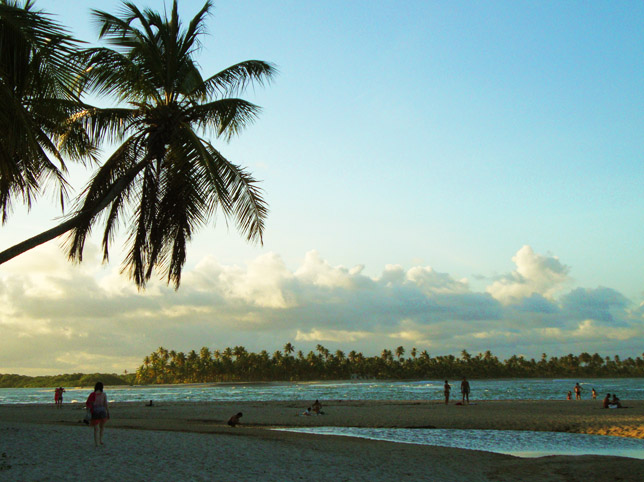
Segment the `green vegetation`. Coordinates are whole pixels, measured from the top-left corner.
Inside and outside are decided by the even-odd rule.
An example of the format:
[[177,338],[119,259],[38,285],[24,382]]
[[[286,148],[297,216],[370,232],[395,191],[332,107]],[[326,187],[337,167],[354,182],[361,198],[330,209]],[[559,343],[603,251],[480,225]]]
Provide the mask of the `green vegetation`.
[[246,381],[294,381],[337,380],[357,378],[396,379],[451,379],[465,377],[474,379],[491,378],[561,378],[644,377],[644,354],[635,358],[603,357],[598,354],[582,353],[578,356],[571,354],[560,357],[548,357],[545,353],[537,360],[514,355],[506,360],[500,360],[489,351],[473,356],[463,349],[460,358],[452,355],[431,357],[426,351],[419,352],[415,347],[408,351],[410,357],[405,357],[406,349],[400,345],[394,350],[384,349],[379,356],[366,357],[361,353],[353,351],[346,354],[339,349],[333,353],[321,345],[307,354],[297,350],[288,342],[282,351],[275,351],[271,356],[265,349],[258,353],[249,352],[242,346],[212,351],[204,346],[198,353],[193,350],[186,354],[161,347],[146,357],[136,373],[114,374],[72,374],[33,377],[11,374],[0,375],[0,388],[45,387],[90,387],[100,380],[106,385],[132,385]]
[[[96,225],[103,222],[103,260],[108,261],[110,247],[120,226],[126,226],[129,232],[123,269],[141,289],[157,269],[178,289],[188,243],[198,229],[210,223],[218,212],[235,225],[248,241],[261,242],[268,209],[254,178],[243,168],[231,162],[212,144],[212,139],[230,140],[256,119],[261,108],[238,97],[247,87],[268,83],[277,72],[271,64],[257,60],[242,61],[208,77],[202,76],[195,58],[212,3],[208,0],[187,26],[179,21],[177,0],[165,15],[124,1],[118,16],[100,11],[92,12],[99,26],[99,37],[110,47],[80,48],[81,44],[43,12],[33,10],[33,1],[0,0],[0,132],[0,208],[4,222],[14,201],[30,205],[51,177],[57,181],[62,206],[67,193],[63,155],[72,160],[97,166],[91,180],[62,223],[0,253],[0,264],[62,234],[71,233],[67,244],[69,258],[81,262],[87,236]],[[97,95],[116,107],[100,108],[83,103],[84,95]],[[106,143],[118,146],[106,161],[99,162],[99,147]]]
[[193,350],[186,354],[168,350],[162,347],[145,358],[143,363],[136,371],[136,384],[217,382],[221,381],[332,380],[359,378],[402,379],[484,378],[545,378],[644,377],[644,359],[639,357],[622,359],[618,356],[604,358],[598,354],[583,353],[578,356],[570,354],[562,357],[549,357],[544,353],[539,360],[529,359],[516,355],[501,361],[489,351],[473,356],[464,350],[459,358],[452,355],[431,357],[427,351],[418,352],[416,348],[411,349],[407,358],[405,348],[401,346],[394,350],[384,349],[380,356],[365,357],[362,353],[352,351],[346,354],[339,349],[333,353],[321,345],[317,345],[316,352],[311,351],[306,355],[301,351],[296,352],[292,343],[287,343],[282,351],[277,351],[271,355],[264,350],[259,353],[248,352],[243,346],[212,351],[204,346],[198,353]]
[[103,374],[99,373],[89,374],[75,373],[50,376],[39,376],[33,377],[14,374],[0,374],[0,388],[27,388],[50,387],[93,387],[97,381],[101,381],[106,385],[130,385],[135,383],[135,374],[129,374],[118,375],[114,374]]

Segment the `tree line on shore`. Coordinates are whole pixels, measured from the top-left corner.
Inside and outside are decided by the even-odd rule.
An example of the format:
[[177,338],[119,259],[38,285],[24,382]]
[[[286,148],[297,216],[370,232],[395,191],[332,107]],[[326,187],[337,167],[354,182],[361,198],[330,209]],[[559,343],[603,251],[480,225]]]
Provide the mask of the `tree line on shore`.
[[459,356],[449,355],[431,357],[426,350],[420,351],[412,347],[408,352],[402,345],[393,350],[385,349],[378,356],[366,356],[353,350],[346,354],[341,349],[333,352],[318,344],[315,351],[304,352],[296,349],[291,343],[286,343],[283,349],[270,354],[265,349],[257,353],[247,351],[244,346],[228,347],[221,350],[204,347],[198,352],[192,350],[187,354],[161,347],[146,357],[135,373],[111,374],[85,374],[79,373],[36,377],[12,374],[0,374],[0,388],[72,386],[76,387],[93,386],[98,379],[106,385],[135,385],[225,382],[342,380],[347,379],[451,379],[464,377],[477,379],[492,378],[564,378],[644,377],[644,355],[622,359],[619,355],[602,357],[599,353],[549,357],[544,353],[537,359],[517,355],[501,360],[489,351],[472,355],[464,349]]
[[135,374],[128,374],[127,372],[121,375],[101,373],[86,374],[80,373],[66,374],[62,374],[50,376],[30,376],[14,374],[0,374],[0,388],[43,388],[63,386],[64,387],[93,387],[97,381],[101,381],[106,385],[114,386],[117,385],[130,385],[135,383]]
[[212,351],[205,346],[198,352],[192,350],[187,354],[161,347],[145,358],[135,374],[135,384],[222,382],[227,381],[300,381],[356,379],[435,379],[468,377],[472,378],[631,377],[644,377],[644,353],[641,357],[621,359],[618,355],[611,357],[588,353],[551,357],[544,353],[538,360],[517,355],[501,360],[488,351],[473,356],[464,349],[459,357],[452,355],[432,357],[426,350],[420,351],[416,348],[406,349],[400,346],[393,350],[385,349],[377,356],[366,356],[359,352],[353,351],[346,353],[341,350],[331,351],[321,345],[306,354],[288,342],[283,349],[270,354],[265,350],[255,353],[247,351],[243,346]]

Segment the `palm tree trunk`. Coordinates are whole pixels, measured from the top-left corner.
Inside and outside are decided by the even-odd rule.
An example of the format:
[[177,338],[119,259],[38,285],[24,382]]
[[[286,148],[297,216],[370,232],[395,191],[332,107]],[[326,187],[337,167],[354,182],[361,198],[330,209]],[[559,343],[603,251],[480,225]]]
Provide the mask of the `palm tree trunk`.
[[81,222],[84,222],[93,217],[108,206],[124,189],[149,161],[147,157],[134,166],[121,177],[117,179],[105,196],[92,207],[79,212],[69,219],[50,229],[17,244],[1,252],[0,253],[0,265],[38,246],[54,239],[71,230]]

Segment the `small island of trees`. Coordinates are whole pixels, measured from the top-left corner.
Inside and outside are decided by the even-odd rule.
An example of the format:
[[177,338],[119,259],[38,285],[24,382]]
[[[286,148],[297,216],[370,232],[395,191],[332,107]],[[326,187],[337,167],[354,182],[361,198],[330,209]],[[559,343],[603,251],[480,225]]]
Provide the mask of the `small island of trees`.
[[464,349],[458,357],[450,354],[432,357],[426,350],[420,351],[415,347],[407,351],[402,345],[392,350],[384,348],[378,356],[367,356],[353,350],[347,353],[339,349],[333,352],[318,343],[315,351],[304,352],[296,349],[291,343],[286,343],[283,349],[270,354],[265,349],[258,353],[250,352],[243,346],[228,347],[222,350],[204,347],[198,352],[192,350],[187,354],[161,347],[146,357],[135,373],[111,374],[71,374],[35,377],[12,374],[0,374],[0,388],[45,387],[63,386],[90,387],[99,379],[106,385],[134,385],[233,382],[300,381],[363,379],[416,379],[435,380],[465,377],[473,379],[524,378],[609,378],[644,377],[644,355],[622,359],[619,355],[602,357],[599,353],[549,357],[544,352],[538,360],[516,354],[502,361],[489,351],[474,356]]
[[362,379],[437,379],[463,377],[474,378],[543,378],[640,377],[644,377],[644,359],[640,357],[622,359],[617,355],[609,357],[584,352],[579,355],[570,354],[559,357],[549,357],[544,352],[539,359],[528,359],[520,355],[514,355],[502,361],[489,351],[473,356],[464,349],[459,357],[451,355],[433,357],[425,350],[419,352],[416,348],[406,349],[400,346],[393,350],[383,349],[379,356],[367,356],[353,350],[347,353],[341,350],[331,351],[321,345],[306,354],[300,350],[296,351],[292,343],[286,343],[282,351],[278,350],[271,354],[264,350],[257,353],[249,352],[242,346],[212,351],[205,346],[198,352],[192,350],[187,354],[160,347],[144,359],[143,363],[136,371],[135,384],[191,383],[241,381],[296,381]]

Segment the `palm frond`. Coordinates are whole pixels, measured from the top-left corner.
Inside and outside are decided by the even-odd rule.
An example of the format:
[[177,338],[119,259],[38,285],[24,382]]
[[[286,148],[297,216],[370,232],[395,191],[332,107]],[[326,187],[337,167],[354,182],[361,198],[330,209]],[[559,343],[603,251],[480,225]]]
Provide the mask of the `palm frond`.
[[63,129],[60,140],[61,144],[67,141],[68,136],[78,130],[81,130],[87,137],[90,143],[94,144],[103,141],[113,142],[122,140],[123,136],[136,122],[140,115],[139,109],[115,108],[98,108],[90,106],[86,106],[83,110],[69,117]]
[[[22,197],[23,203],[30,207],[33,200],[50,180],[56,180],[63,209],[66,196],[65,165],[55,143],[59,127],[70,113],[74,112],[78,98],[74,92],[74,82],[82,70],[75,54],[80,43],[71,36],[45,12],[32,10],[33,2],[26,2],[21,6],[15,1],[1,1],[0,6],[0,118],[0,196],[3,223],[7,220],[13,198]],[[76,152],[82,149],[80,137],[77,141]],[[92,146],[84,146],[87,152],[91,152]]]
[[179,55],[186,56],[190,56],[196,52],[201,46],[199,39],[206,31],[204,22],[212,7],[212,1],[207,0],[202,8],[193,18],[189,24],[181,43],[181,47],[179,51]]
[[[84,217],[77,222],[75,227],[71,231],[66,243],[68,247],[68,255],[70,259],[81,261],[85,242],[98,215],[111,203],[116,199],[122,206],[123,200],[118,197],[128,193],[140,172],[146,167],[148,161],[142,157],[144,153],[136,137],[131,137],[120,146],[97,172],[76,202],[74,212],[68,216],[72,217],[85,213]],[[106,254],[108,246],[104,246],[104,251]]]
[[[265,220],[268,214],[267,204],[262,197],[262,191],[255,179],[241,167],[230,162],[216,149],[209,143],[203,141],[209,154],[209,158],[199,157],[200,167],[205,170],[213,186],[222,183],[227,193],[227,197],[230,208],[224,211],[227,216],[234,217],[239,231],[246,236],[247,241],[263,243],[263,236]],[[218,192],[212,192],[218,198],[212,200],[215,204],[221,196]],[[215,177],[219,180],[214,182]]]
[[199,93],[211,97],[233,96],[237,95],[243,91],[249,86],[255,84],[262,86],[271,82],[274,77],[279,73],[274,64],[257,60],[248,60],[229,67],[205,80],[202,86],[195,90],[195,94]]
[[143,176],[142,185],[139,192],[136,213],[135,212],[136,220],[133,224],[128,240],[131,244],[131,248],[126,257],[122,268],[122,272],[128,272],[131,279],[133,279],[137,286],[143,288],[147,281],[146,274],[147,268],[150,264],[150,257],[151,249],[149,235],[151,228],[157,213],[158,172],[154,169],[152,165],[147,164],[143,171]]
[[122,53],[106,48],[93,48],[84,50],[82,55],[87,68],[81,80],[82,89],[103,96],[115,96],[119,101],[138,102],[151,98],[161,101],[156,87],[151,80],[150,75],[141,65]]
[[247,101],[240,99],[228,98],[215,101],[205,104],[194,105],[187,109],[186,114],[187,121],[195,124],[204,130],[213,129],[217,136],[223,136],[226,140],[230,140],[233,136],[238,134],[245,127],[256,119],[261,111],[261,108]]

